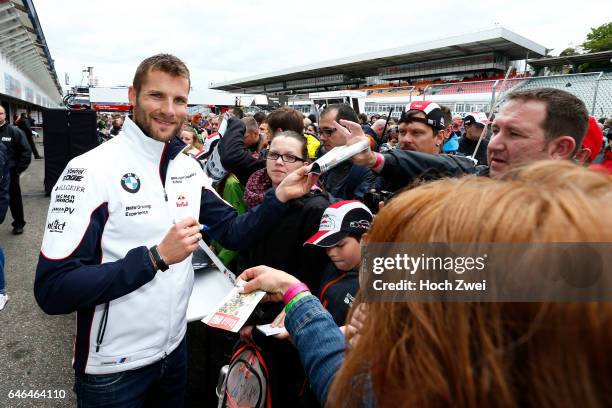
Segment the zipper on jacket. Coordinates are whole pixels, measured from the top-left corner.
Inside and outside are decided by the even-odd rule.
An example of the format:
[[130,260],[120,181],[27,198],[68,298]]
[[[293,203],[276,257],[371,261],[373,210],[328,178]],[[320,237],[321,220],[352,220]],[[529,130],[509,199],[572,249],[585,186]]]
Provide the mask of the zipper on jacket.
[[109,307],[110,303],[108,301],[105,305],[105,307],[99,324],[98,333],[96,340],[96,352],[99,352],[100,346],[103,340],[105,332],[107,325],[109,311]]

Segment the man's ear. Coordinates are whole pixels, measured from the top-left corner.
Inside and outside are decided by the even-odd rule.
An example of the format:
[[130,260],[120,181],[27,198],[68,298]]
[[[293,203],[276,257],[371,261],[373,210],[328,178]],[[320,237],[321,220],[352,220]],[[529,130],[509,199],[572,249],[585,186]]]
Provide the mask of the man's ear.
[[128,98],[131,105],[131,106],[135,106],[135,103],[137,95],[135,88],[133,86],[129,86],[128,91]]
[[440,147],[443,143],[446,138],[446,130],[442,129],[443,130],[439,130],[434,136],[434,141],[436,145],[436,146]]
[[576,143],[574,138],[570,136],[565,135],[557,138],[548,143],[547,150],[549,158],[555,160],[561,160],[573,158],[572,157],[576,147]]
[[574,157],[577,162],[583,165],[589,164],[590,159],[592,151],[588,148],[583,148],[578,151]]

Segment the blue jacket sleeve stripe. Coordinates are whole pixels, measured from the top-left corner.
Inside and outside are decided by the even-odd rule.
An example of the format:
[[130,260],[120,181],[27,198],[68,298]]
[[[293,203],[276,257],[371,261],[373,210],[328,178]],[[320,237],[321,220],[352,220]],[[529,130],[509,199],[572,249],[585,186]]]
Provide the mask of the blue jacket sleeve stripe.
[[91,307],[84,310],[77,311],[76,317],[77,323],[77,330],[74,348],[74,359],[73,368],[79,372],[85,372],[86,367],[89,354],[89,349],[90,339],[95,307]]
[[61,259],[49,259],[41,252],[35,278],[34,293],[39,306],[48,314],[65,314],[111,301],[132,292],[153,279],[156,272],[153,268],[145,246],[130,249],[122,260],[102,264],[101,238],[108,215],[108,204],[105,203],[92,212],[89,224],[79,245],[68,257]]

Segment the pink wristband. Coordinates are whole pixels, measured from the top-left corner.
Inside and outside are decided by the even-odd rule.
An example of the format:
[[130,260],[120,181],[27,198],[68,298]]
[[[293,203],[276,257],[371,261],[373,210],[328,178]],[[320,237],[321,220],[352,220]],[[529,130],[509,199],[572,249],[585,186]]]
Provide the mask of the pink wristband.
[[376,161],[374,165],[369,168],[372,169],[372,170],[378,168],[382,162],[383,158],[382,154],[378,153],[376,153]]
[[309,291],[309,289],[305,283],[299,282],[290,287],[284,295],[283,297],[283,301],[286,305],[287,304],[298,294],[304,292]]

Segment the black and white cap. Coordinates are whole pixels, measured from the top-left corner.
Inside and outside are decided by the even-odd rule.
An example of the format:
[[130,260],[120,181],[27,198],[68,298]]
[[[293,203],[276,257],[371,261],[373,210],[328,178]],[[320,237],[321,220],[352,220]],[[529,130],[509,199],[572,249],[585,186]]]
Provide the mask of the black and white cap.
[[335,245],[351,233],[359,236],[368,231],[373,220],[373,216],[371,212],[361,201],[352,200],[338,202],[328,207],[323,214],[318,231],[309,239],[304,243],[324,247],[331,247]]

